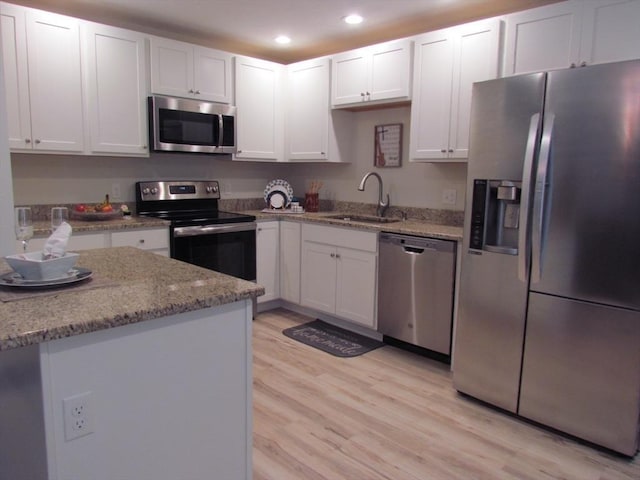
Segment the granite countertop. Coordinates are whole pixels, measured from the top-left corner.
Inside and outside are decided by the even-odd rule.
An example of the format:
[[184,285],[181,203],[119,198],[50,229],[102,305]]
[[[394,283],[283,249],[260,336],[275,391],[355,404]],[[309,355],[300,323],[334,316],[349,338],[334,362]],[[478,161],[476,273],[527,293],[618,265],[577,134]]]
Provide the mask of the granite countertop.
[[[77,266],[90,269],[94,276],[87,282],[95,282],[95,288],[89,283],[79,282],[73,286],[46,291],[54,294],[21,299],[13,301],[0,301],[0,351],[109,328],[229,303],[262,295],[265,289],[260,285],[131,247],[119,247],[81,251]],[[9,287],[0,287],[4,292],[27,291]],[[4,260],[0,260],[0,271],[10,271]]]
[[[158,218],[137,216],[131,216],[127,217],[119,217],[112,219],[100,221],[84,221],[71,218],[69,222],[74,233],[86,232],[97,232],[147,228],[164,227],[168,227],[170,222]],[[51,233],[51,226],[50,221],[40,220],[34,221],[34,237],[48,237]]]
[[[410,218],[406,220],[397,219],[399,221],[384,223],[369,223],[359,222],[355,220],[347,220],[331,218],[342,213],[338,211],[299,214],[255,211],[247,211],[248,214],[255,215],[258,220],[263,220],[280,218],[292,221],[318,223],[344,227],[354,228],[376,232],[387,232],[430,237],[461,242],[463,234],[463,227],[434,223],[427,221]],[[349,217],[350,213],[344,213],[344,217]]]

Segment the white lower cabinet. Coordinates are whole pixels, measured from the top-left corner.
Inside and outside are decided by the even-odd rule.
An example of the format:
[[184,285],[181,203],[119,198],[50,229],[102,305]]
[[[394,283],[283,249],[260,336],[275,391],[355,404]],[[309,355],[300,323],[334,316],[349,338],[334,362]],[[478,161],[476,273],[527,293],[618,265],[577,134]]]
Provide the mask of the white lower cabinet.
[[169,234],[167,228],[161,227],[162,228],[144,229],[111,232],[111,247],[131,246],[169,257]]
[[[67,250],[70,251],[101,248],[108,247],[110,243],[110,234],[107,232],[103,232],[99,233],[75,233],[70,237]],[[32,238],[28,244],[28,251],[35,251],[42,250],[47,239],[46,237]],[[19,253],[23,251],[22,243],[16,240],[15,252]]]
[[280,298],[279,261],[279,221],[267,221],[258,223],[256,231],[256,269],[257,283],[261,285],[265,288],[265,294],[257,299],[258,303],[274,300]]
[[301,224],[297,222],[282,220],[280,224],[280,297],[285,300],[298,304],[300,303],[300,289],[301,241]]
[[377,261],[377,234],[373,233],[340,228],[304,224],[302,229],[301,282],[301,304],[371,328],[376,328],[376,283]]

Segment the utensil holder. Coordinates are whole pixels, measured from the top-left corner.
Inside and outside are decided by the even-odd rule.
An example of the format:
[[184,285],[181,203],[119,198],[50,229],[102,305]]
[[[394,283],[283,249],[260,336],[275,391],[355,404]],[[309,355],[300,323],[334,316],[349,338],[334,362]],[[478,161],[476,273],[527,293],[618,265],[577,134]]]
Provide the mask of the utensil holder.
[[305,202],[304,204],[306,212],[318,212],[319,208],[319,197],[318,193],[305,193]]

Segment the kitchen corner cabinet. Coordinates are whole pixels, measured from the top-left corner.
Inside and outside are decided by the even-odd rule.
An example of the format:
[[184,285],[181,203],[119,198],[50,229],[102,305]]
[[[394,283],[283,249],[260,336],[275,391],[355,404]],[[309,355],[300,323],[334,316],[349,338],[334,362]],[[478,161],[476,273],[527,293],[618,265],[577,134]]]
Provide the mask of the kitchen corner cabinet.
[[411,108],[410,161],[466,161],[468,154],[472,86],[474,82],[497,78],[499,70],[501,22],[495,18],[427,33],[415,39],[413,98]]
[[574,0],[541,7],[506,16],[505,52],[503,74],[505,76],[596,64],[640,58],[640,31],[637,20],[640,16],[640,0]]
[[258,303],[274,300],[280,298],[280,275],[279,277],[280,257],[279,253],[280,245],[279,234],[280,230],[279,221],[268,221],[264,222],[258,222],[256,230],[256,267],[257,283],[261,285],[265,288],[265,294],[257,299]]
[[195,45],[159,37],[151,37],[150,42],[151,88],[152,92],[157,94],[197,99],[228,104],[232,103],[233,94],[232,85],[232,55],[228,53]]
[[90,149],[92,153],[109,154],[148,155],[148,138],[146,106],[147,88],[145,37],[139,33],[93,23],[86,22],[82,24],[85,73],[87,116]]
[[287,160],[327,160],[329,145],[329,125],[330,121],[329,94],[330,63],[328,57],[287,65],[287,92],[288,96],[287,135]]
[[411,70],[412,40],[399,40],[375,45],[342,53],[332,57],[332,66],[331,103],[333,107],[348,106],[365,106],[393,101],[408,101],[411,97]]
[[375,329],[376,323],[377,234],[349,229],[302,224],[301,290],[301,305],[308,307]]
[[237,152],[234,156],[234,160],[273,161],[284,161],[284,95],[283,88],[285,72],[285,66],[277,63],[241,56],[237,56],[235,62],[236,100]]
[[7,114],[9,121],[9,144],[12,149],[23,151],[48,151],[81,153],[84,148],[82,88],[79,21],[69,17],[2,3],[0,7],[2,18],[2,56],[5,73]]
[[301,263],[301,223],[292,221],[280,220],[280,227],[280,297],[285,300],[296,304],[300,304],[300,281],[301,277],[300,273]]

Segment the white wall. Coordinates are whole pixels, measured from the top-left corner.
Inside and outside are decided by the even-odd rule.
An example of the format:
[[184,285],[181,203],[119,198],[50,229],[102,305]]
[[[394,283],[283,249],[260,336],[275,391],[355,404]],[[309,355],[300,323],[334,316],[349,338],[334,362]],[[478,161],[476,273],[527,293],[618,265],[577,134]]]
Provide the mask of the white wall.
[[[370,179],[365,192],[357,192],[357,185],[364,174],[373,169],[383,177],[385,193],[390,193],[392,205],[426,208],[463,210],[467,166],[463,164],[414,164],[408,162],[409,107],[396,108],[358,112],[353,117],[355,122],[354,143],[354,157],[350,164],[282,164],[251,162],[235,162],[223,157],[177,154],[154,154],[149,158],[96,157],[40,154],[12,154],[12,163],[16,204],[45,204],[101,201],[105,193],[111,193],[112,183],[119,183],[123,201],[134,201],[134,183],[139,180],[156,179],[216,179],[221,182],[223,198],[247,198],[262,197],[265,186],[272,179],[283,178],[290,182],[296,196],[302,196],[312,179],[325,182],[320,194],[321,199],[374,203],[377,201],[377,185]],[[402,167],[398,168],[373,168],[374,125],[402,122],[404,135]],[[442,188],[454,188],[458,191],[456,207],[441,204]]]
[[[8,142],[8,136],[7,115],[4,108],[0,108],[0,224],[3,228],[0,228],[0,256],[8,255],[14,253],[15,245],[15,240],[13,226],[13,194],[11,165]],[[5,96],[4,75],[2,62],[0,60],[0,98],[4,100]],[[0,38],[0,54],[2,51],[1,36]]]

